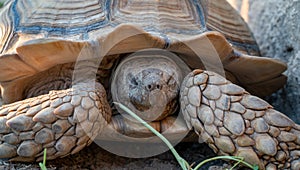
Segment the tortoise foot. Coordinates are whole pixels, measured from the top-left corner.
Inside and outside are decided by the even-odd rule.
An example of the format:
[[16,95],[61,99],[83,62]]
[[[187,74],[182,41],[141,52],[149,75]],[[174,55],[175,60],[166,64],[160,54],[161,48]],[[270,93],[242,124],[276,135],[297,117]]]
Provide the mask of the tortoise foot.
[[3,105],[0,109],[0,158],[7,158],[11,161],[42,161],[44,148],[47,148],[47,159],[49,160],[75,153],[79,151],[86,146],[89,145],[101,130],[106,121],[110,118],[111,111],[106,99],[105,91],[101,84],[91,82],[87,83],[80,83],[67,90],[51,91],[47,94],[13,103],[8,105]]
[[209,71],[195,70],[186,77],[181,88],[181,109],[185,120],[189,128],[194,130],[199,136],[199,140],[207,143],[218,155],[231,155],[244,157],[245,161],[257,165],[262,169],[289,169],[296,170],[300,169],[300,126],[296,124],[285,115],[275,110],[265,101],[257,97],[251,95],[242,88],[228,81],[220,75]]

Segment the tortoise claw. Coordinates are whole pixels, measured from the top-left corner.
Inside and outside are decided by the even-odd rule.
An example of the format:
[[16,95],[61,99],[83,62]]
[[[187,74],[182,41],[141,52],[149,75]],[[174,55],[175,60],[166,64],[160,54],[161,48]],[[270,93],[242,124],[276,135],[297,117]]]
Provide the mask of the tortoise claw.
[[295,170],[300,168],[300,132],[299,125],[295,124],[293,121],[283,114],[275,110],[265,101],[257,97],[251,95],[242,88],[231,83],[221,76],[215,73],[207,71],[194,71],[185,78],[180,92],[181,102],[181,110],[189,127],[193,127],[194,131],[199,135],[200,141],[205,141],[217,154],[224,155],[228,155],[241,156],[248,162],[252,164],[257,164],[262,169],[282,169],[286,168]]
[[106,121],[110,121],[111,111],[107,101],[105,91],[100,83],[80,83],[67,90],[51,91],[47,94],[17,102],[7,105],[3,105],[0,109],[0,158],[8,158],[12,161],[41,161],[43,158],[43,150],[47,147],[47,159],[53,159],[75,153],[91,143],[101,130]]

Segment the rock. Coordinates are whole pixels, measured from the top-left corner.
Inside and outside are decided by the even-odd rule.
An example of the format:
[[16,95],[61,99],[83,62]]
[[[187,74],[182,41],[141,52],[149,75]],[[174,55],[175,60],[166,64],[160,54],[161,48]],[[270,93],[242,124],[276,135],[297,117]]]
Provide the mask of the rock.
[[[274,107],[280,111],[285,113],[296,122],[300,124],[300,92],[299,88],[300,84],[300,74],[299,70],[300,56],[300,36],[299,32],[300,28],[300,15],[299,11],[300,7],[300,1],[298,0],[283,1],[269,0],[228,0],[237,5],[235,5],[247,22],[255,37],[260,48],[262,56],[270,57],[282,60],[288,65],[288,69],[286,73],[288,80],[287,84],[284,89],[269,97],[268,100]],[[243,1],[245,5],[241,5]]]

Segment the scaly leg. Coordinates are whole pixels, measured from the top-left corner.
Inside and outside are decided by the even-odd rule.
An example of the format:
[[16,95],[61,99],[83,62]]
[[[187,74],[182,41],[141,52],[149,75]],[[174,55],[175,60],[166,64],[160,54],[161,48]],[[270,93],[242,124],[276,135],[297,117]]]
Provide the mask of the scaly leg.
[[195,70],[186,77],[183,82],[180,94],[181,108],[182,113],[189,128],[194,130],[199,136],[199,140],[207,143],[218,155],[232,155],[244,157],[246,161],[252,164],[257,164],[262,169],[285,169],[300,170],[300,126],[296,124],[285,115],[273,109],[271,105],[259,98],[251,95],[242,88],[228,81],[221,76],[213,72],[199,70]]
[[49,160],[75,153],[89,145],[102,129],[106,122],[110,120],[111,114],[111,110],[107,101],[105,91],[100,83],[89,82],[85,83],[78,83],[68,90],[51,91],[47,94],[6,105],[0,107],[0,158],[8,158],[12,161],[41,161],[43,158],[43,150],[47,147],[47,159]]

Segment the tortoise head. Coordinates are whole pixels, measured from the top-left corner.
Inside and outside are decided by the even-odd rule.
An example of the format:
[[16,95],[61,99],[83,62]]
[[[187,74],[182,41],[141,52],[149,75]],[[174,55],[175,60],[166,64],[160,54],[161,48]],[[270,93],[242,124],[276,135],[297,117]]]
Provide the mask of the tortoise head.
[[[118,66],[113,75],[111,85],[111,89],[113,100],[124,104],[144,119],[149,121],[160,120],[174,113],[177,109],[178,104],[177,103],[180,86],[183,79],[190,71],[189,67],[177,56],[173,53],[162,50],[153,50],[141,51],[127,56]],[[119,113],[125,113],[120,108]]]

